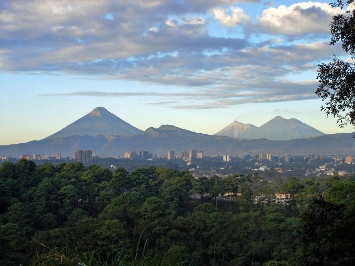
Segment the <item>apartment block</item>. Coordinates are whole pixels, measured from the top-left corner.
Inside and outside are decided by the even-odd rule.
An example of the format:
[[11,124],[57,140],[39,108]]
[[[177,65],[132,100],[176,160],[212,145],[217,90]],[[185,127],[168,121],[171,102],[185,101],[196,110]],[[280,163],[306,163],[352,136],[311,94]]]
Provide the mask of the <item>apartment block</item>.
[[89,163],[91,162],[92,158],[92,150],[76,150],[75,152],[74,159],[76,162],[80,162],[84,164]]

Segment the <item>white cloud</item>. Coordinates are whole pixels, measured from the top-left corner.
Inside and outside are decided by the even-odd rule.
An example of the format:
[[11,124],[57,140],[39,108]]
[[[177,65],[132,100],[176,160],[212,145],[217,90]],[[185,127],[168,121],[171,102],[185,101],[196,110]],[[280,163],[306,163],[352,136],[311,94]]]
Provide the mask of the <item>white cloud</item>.
[[167,19],[165,22],[166,25],[172,27],[176,27],[177,25],[175,21],[171,19]]
[[[163,85],[167,88],[171,85],[199,90],[194,99],[206,100],[213,95],[217,106],[226,106],[251,101],[264,101],[267,94],[269,100],[292,99],[299,97],[309,97],[314,86],[285,81],[286,77],[306,71],[315,71],[317,63],[330,57],[336,48],[318,40],[316,34],[328,32],[328,25],[332,14],[337,11],[326,4],[311,2],[266,9],[260,18],[258,25],[252,24],[248,15],[234,4],[243,1],[225,0],[198,0],[112,1],[82,0],[41,1],[8,0],[8,5],[0,11],[0,70],[5,71],[17,71],[52,72],[57,71],[62,73],[91,75],[115,79],[135,80],[139,82]],[[248,39],[242,39],[233,31],[227,30],[217,38],[210,32],[216,21],[228,28],[240,26],[248,28]],[[297,43],[287,42],[289,35],[301,35],[314,34],[311,41],[298,38]],[[283,35],[276,37],[264,34],[259,41],[256,27],[260,27],[267,33]],[[304,88],[302,92],[297,86]],[[290,96],[281,97],[277,94]],[[245,2],[259,2],[253,0]]]
[[320,33],[329,33],[329,25],[333,16],[342,11],[338,8],[332,8],[328,3],[312,2],[302,2],[300,3],[294,4],[288,7],[284,5],[282,5],[277,8],[271,8],[264,10],[261,17],[259,17],[260,28],[267,33],[289,35],[300,35]]
[[206,22],[204,18],[200,17],[190,17],[188,18],[184,18],[183,20],[184,24],[193,25],[205,25]]
[[250,19],[248,15],[244,13],[243,9],[242,9],[238,7],[231,7],[230,10],[231,10],[231,14],[229,15],[224,12],[226,11],[221,8],[216,8],[212,10],[215,18],[219,23],[225,26],[230,28],[235,27],[243,23],[243,22],[247,22],[251,20]]

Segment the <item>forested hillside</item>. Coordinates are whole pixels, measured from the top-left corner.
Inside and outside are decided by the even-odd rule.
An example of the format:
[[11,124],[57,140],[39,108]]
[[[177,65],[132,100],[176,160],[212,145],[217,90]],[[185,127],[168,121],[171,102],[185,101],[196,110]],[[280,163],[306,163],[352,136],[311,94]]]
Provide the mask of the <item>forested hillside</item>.
[[[21,160],[15,164],[7,162],[0,165],[0,265],[233,265],[355,265],[355,199],[355,183],[352,177],[311,178],[303,179],[292,178],[273,182],[265,182],[256,175],[244,176],[236,174],[225,178],[215,176],[209,179],[202,177],[195,179],[188,172],[156,167],[138,168],[131,172],[121,167],[113,172],[95,165],[85,166],[79,163],[47,164],[37,166],[33,161]],[[288,193],[288,201],[281,203],[275,202],[275,193]]]

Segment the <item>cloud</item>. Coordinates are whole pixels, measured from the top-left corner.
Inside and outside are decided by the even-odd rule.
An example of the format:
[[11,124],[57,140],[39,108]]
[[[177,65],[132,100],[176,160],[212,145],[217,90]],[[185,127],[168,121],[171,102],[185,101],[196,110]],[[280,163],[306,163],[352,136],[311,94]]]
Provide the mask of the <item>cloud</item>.
[[329,33],[329,25],[333,16],[341,12],[340,8],[332,8],[328,3],[310,2],[302,2],[300,3],[294,4],[288,7],[284,5],[282,5],[276,8],[271,8],[264,10],[262,14],[259,18],[259,26],[264,32],[273,34],[290,35],[300,35],[322,33]]
[[244,22],[249,22],[250,20],[249,16],[248,15],[244,13],[243,9],[242,9],[238,7],[232,7],[230,8],[231,12],[231,15],[225,14],[225,11],[221,8],[217,8],[213,9],[213,13],[216,20],[220,23],[230,28],[235,27],[243,23]]
[[[0,67],[1,71],[28,72],[62,73],[120,80],[132,80],[147,84],[158,85],[163,92],[148,91],[142,86],[142,92],[119,91],[115,92],[96,91],[92,92],[85,91],[68,94],[45,95],[71,97],[77,96],[110,97],[159,97],[150,104],[166,105],[171,108],[224,108],[232,105],[255,102],[289,101],[297,99],[307,99],[316,97],[314,93],[316,82],[301,82],[290,79],[294,75],[302,76],[305,72],[315,73],[317,64],[342,49],[337,46],[331,46],[324,39],[332,15],[339,11],[326,4],[310,2],[264,9],[256,24],[251,23],[251,19],[240,3],[260,3],[255,0],[246,1],[226,0],[199,0],[109,1],[80,0],[44,1],[6,0],[0,3]],[[230,29],[236,27],[241,30],[246,37]],[[222,34],[215,34],[213,27],[224,30]],[[289,36],[297,36],[296,41],[290,40]],[[308,35],[312,35],[312,40],[303,38]],[[171,86],[182,89],[172,91]]]

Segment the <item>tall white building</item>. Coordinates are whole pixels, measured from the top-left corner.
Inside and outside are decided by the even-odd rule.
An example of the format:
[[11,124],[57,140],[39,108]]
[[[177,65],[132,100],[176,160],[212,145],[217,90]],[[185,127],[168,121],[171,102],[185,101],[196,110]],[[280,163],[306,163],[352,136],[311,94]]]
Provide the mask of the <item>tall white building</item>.
[[228,155],[223,155],[223,161],[225,162],[229,162],[230,160],[230,156]]

